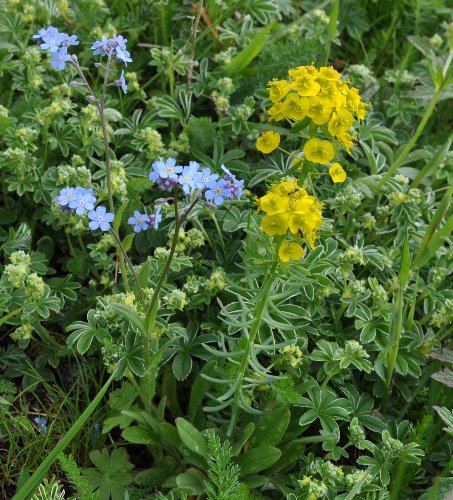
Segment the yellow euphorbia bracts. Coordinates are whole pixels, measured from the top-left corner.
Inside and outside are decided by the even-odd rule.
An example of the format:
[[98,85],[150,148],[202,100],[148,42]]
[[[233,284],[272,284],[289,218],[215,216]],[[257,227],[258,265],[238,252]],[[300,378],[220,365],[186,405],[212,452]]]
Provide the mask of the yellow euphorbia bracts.
[[[341,74],[331,67],[322,67],[318,69],[313,66],[302,66],[288,70],[289,80],[274,80],[268,83],[269,97],[273,105],[267,110],[271,121],[287,120],[293,125],[307,118],[316,128],[321,125],[323,133],[339,143],[350,153],[354,137],[350,132],[355,117],[359,122],[365,117],[367,105],[362,101],[357,89],[349,86],[347,82],[340,79]],[[334,145],[329,140],[323,140],[313,137],[314,126],[310,126],[311,138],[307,140],[302,149],[305,157],[308,161],[325,165],[331,162],[334,158]],[[257,139],[256,146],[259,151],[268,154],[278,148],[280,143],[280,135],[273,132],[266,132]],[[343,182],[347,176],[342,168],[342,175],[331,176],[334,182]],[[328,172],[338,171],[331,168]]]
[[266,213],[262,219],[261,226],[266,234],[270,236],[282,236],[288,233],[292,236],[293,241],[284,241],[280,246],[278,252],[280,259],[285,262],[299,259],[304,255],[304,251],[299,242],[303,239],[313,248],[317,232],[322,222],[321,205],[316,197],[309,195],[305,189],[301,187],[294,180],[280,182],[272,187],[267,194],[258,199],[258,209]]

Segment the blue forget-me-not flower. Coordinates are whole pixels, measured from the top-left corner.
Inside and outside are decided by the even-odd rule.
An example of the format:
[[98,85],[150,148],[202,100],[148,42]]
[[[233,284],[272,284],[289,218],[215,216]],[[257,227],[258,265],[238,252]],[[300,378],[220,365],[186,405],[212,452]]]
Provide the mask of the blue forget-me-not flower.
[[91,221],[89,224],[90,230],[95,230],[99,228],[103,231],[108,231],[111,227],[110,222],[114,221],[114,214],[107,212],[107,209],[103,206],[99,206],[94,210],[88,211],[88,216]]
[[47,419],[44,417],[36,416],[34,419],[35,424],[37,425],[37,429],[39,433],[46,433],[48,428],[47,425]]

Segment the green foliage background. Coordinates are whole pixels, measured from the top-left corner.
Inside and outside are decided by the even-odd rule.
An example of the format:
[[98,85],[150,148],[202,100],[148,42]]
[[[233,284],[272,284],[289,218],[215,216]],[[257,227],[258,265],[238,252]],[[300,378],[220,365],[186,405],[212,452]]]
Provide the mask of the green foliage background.
[[[453,159],[451,152],[451,72],[453,33],[448,2],[427,0],[302,2],[289,0],[205,0],[203,4],[182,0],[35,0],[0,2],[0,482],[2,498],[11,498],[42,463],[98,393],[118,362],[123,366],[105,397],[48,473],[35,498],[57,498],[65,488],[67,498],[229,498],[442,499],[453,489],[452,340],[453,316],[451,214]],[[156,344],[162,353],[153,407],[147,409],[140,398],[144,340],[118,276],[114,240],[89,232],[86,219],[61,214],[53,199],[65,185],[96,186],[100,201],[107,200],[102,135],[96,109],[79,88],[70,85],[76,72],[51,70],[46,53],[35,45],[31,35],[50,24],[79,37],[78,59],[94,78],[95,91],[103,85],[89,46],[103,34],[124,34],[134,61],[125,70],[129,93],[111,87],[106,104],[116,209],[127,213],[150,206],[162,195],[146,181],[151,163],[160,157],[176,157],[183,164],[191,159],[218,171],[223,163],[246,183],[244,198],[215,210],[197,208],[181,234],[157,319]],[[291,170],[291,159],[279,151],[264,157],[255,148],[255,140],[264,130],[279,130],[288,148],[300,148],[300,139],[267,121],[267,81],[286,77],[290,67],[331,63],[373,104],[365,121],[356,127],[359,139],[351,155],[339,154],[349,179],[343,184],[332,184],[328,176],[318,176],[312,190],[322,200],[324,221],[317,247],[297,263],[275,265],[275,246],[261,230],[253,199]],[[173,228],[166,210],[162,227],[128,239],[128,250],[144,287],[155,287]],[[248,334],[258,311],[262,315],[253,343]],[[41,431],[34,418],[47,418],[48,431]],[[128,233],[125,214],[119,231]],[[329,22],[338,6],[338,23]]]

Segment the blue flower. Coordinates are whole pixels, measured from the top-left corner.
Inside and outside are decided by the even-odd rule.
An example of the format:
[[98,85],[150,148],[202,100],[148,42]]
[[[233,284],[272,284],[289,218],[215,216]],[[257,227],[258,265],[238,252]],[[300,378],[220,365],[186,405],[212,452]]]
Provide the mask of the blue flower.
[[223,164],[221,167],[226,174],[225,179],[226,184],[226,188],[230,191],[231,199],[239,199],[243,192],[243,188],[244,180],[238,180],[235,175],[230,172]]
[[118,47],[123,50],[126,50],[126,46],[127,40],[122,35],[118,35],[114,34],[109,40],[109,46],[110,48],[114,48],[116,49]]
[[59,205],[63,207],[69,205],[70,201],[72,200],[74,196],[75,188],[69,187],[60,190],[60,195],[55,198],[55,199]]
[[62,33],[62,46],[65,47],[74,46],[79,44],[78,37],[75,35],[69,36],[68,34],[64,33]]
[[230,190],[226,186],[226,182],[223,178],[218,181],[212,180],[207,183],[207,191],[205,192],[205,196],[208,201],[213,201],[217,205],[222,205],[225,198],[230,198],[231,196]]
[[127,93],[127,89],[128,89],[125,79],[124,74],[124,70],[122,70],[120,78],[115,82],[116,85],[121,87],[124,93]]
[[38,416],[34,418],[34,422],[36,423],[38,432],[41,433],[46,433],[48,428],[47,427],[47,418]]
[[219,177],[220,176],[216,173],[212,173],[210,169],[206,167],[200,172],[201,176],[201,180],[203,184],[202,188],[203,187],[207,187],[207,183],[211,181],[216,181]]
[[139,233],[140,231],[148,229],[148,222],[147,224],[148,216],[145,214],[141,215],[138,211],[134,211],[134,216],[129,218],[128,220],[128,224],[134,225],[133,229],[135,233]]
[[154,214],[149,215],[148,218],[148,223],[149,227],[153,227],[156,231],[158,228],[158,226],[162,219],[162,215],[160,213],[161,209],[160,205]]
[[153,163],[152,166],[153,171],[149,175],[149,180],[155,182],[159,179],[176,179],[176,183],[178,178],[178,174],[182,172],[182,166],[176,166],[176,160],[172,158],[168,158],[165,162],[161,159]]
[[191,161],[189,166],[184,166],[178,180],[181,185],[185,194],[189,194],[192,189],[204,187],[204,185],[201,179],[201,175],[199,171],[198,172],[199,166],[198,162]]
[[93,51],[93,55],[97,55],[99,54],[102,56],[106,56],[109,49],[109,42],[107,38],[103,35],[102,36],[101,41],[95,41],[91,47]]
[[114,219],[114,214],[108,212],[104,206],[97,206],[96,210],[92,210],[88,212],[88,216],[91,221],[89,224],[90,230],[95,230],[99,228],[103,231],[107,231],[111,228],[110,224]]
[[41,28],[37,34],[33,35],[33,38],[36,39],[38,44],[41,45],[45,42],[44,41],[43,38],[48,36],[49,34],[49,30],[54,27],[50,26],[49,28]]
[[[41,42],[40,47],[43,51],[47,49],[53,52],[57,51],[60,47],[64,39],[64,35],[59,32],[59,30],[51,26],[45,30],[42,37],[41,35],[42,44]],[[42,32],[40,31],[38,35]]]
[[127,62],[132,62],[132,60],[130,56],[130,53],[126,50],[121,49],[123,48],[117,47],[116,48],[116,56],[117,60],[120,60],[124,62],[127,67]]
[[91,189],[86,189],[77,187],[74,192],[73,196],[69,204],[69,208],[74,209],[78,215],[83,216],[87,210],[93,210],[96,199],[93,195]]
[[65,67],[65,63],[70,60],[71,60],[71,56],[67,53],[67,48],[65,47],[61,47],[61,48],[51,53],[52,58],[51,63],[51,67],[55,68],[59,70],[63,70]]
[[108,54],[114,56],[114,60],[123,61],[127,67],[127,62],[132,62],[130,55],[126,48],[127,39],[120,35],[114,35],[108,39],[103,35],[101,41],[95,41],[91,47],[93,51],[93,55],[98,55],[105,56]]

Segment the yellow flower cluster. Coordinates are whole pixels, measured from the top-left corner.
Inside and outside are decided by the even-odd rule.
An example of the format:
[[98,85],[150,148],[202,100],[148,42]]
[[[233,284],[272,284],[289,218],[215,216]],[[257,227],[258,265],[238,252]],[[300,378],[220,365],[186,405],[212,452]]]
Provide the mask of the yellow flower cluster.
[[[350,153],[354,137],[350,132],[355,117],[359,122],[366,116],[367,104],[363,103],[357,89],[349,86],[347,81],[340,80],[340,73],[331,67],[322,67],[318,69],[313,66],[301,66],[290,70],[288,80],[272,80],[268,85],[269,98],[273,104],[268,112],[271,121],[277,121],[286,120],[292,125],[303,120],[309,125],[311,138],[306,142],[303,148],[304,156],[308,161],[324,165],[330,163],[335,157],[333,142],[313,137],[319,125],[325,136],[330,136],[341,144]],[[268,154],[278,148],[280,143],[280,134],[272,132],[266,132],[257,139],[256,146],[259,151]],[[347,176],[342,168],[342,176],[331,177],[336,182],[344,182],[338,179]]]
[[268,236],[283,236],[289,231],[294,241],[285,241],[280,245],[278,253],[280,258],[283,262],[300,259],[305,253],[299,242],[304,238],[313,249],[317,230],[320,228],[322,222],[321,205],[316,197],[309,195],[305,189],[299,186],[297,182],[284,180],[272,187],[267,194],[258,199],[258,208],[266,213],[261,222],[261,226]]

